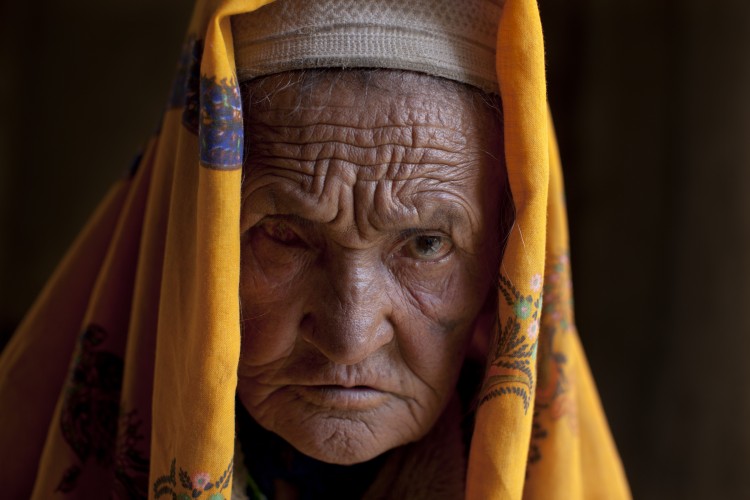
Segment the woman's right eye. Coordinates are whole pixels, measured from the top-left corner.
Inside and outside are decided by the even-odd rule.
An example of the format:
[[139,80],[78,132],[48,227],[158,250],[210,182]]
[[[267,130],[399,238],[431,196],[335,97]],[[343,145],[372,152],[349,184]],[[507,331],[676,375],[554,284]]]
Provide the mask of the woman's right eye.
[[282,220],[264,220],[257,227],[263,231],[265,235],[275,242],[283,245],[292,246],[305,246],[305,241],[297,233],[290,224]]

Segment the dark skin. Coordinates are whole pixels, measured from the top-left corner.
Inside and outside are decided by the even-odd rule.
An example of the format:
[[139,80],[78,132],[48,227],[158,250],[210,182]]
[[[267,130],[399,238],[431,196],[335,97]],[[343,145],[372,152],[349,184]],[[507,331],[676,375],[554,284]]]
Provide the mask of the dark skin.
[[352,464],[367,461],[395,447],[420,439],[431,429],[451,398],[472,334],[486,334],[494,316],[490,293],[501,254],[499,230],[500,200],[503,184],[501,129],[497,116],[464,87],[417,73],[384,70],[372,73],[366,81],[350,72],[328,72],[309,85],[299,85],[300,73],[282,73],[254,82],[250,93],[267,97],[252,102],[246,118],[247,164],[243,188],[241,297],[244,331],[237,393],[252,417],[263,427],[280,435],[302,453],[329,463]]

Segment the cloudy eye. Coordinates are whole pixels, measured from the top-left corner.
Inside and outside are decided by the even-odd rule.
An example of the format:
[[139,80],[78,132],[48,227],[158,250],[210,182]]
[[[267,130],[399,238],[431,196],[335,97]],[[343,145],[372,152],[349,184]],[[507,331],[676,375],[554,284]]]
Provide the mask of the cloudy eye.
[[439,260],[450,252],[453,247],[452,243],[448,237],[437,235],[416,235],[409,239],[403,247],[404,253],[409,257],[421,260]]
[[299,245],[304,245],[304,241],[292,228],[289,224],[283,221],[275,220],[267,220],[260,224],[261,228],[265,233],[269,237],[276,242],[281,244],[298,246]]

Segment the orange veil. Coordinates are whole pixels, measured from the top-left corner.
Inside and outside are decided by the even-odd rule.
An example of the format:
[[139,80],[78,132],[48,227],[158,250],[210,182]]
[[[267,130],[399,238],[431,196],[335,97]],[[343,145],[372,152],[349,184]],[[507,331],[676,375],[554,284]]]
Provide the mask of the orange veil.
[[[0,490],[4,498],[196,498],[218,500],[230,497],[235,440],[235,394],[240,346],[239,287],[242,114],[235,70],[230,16],[258,9],[271,0],[197,0],[176,85],[158,134],[150,140],[133,175],[114,186],[71,248],[0,358],[0,447],[6,457],[0,469]],[[535,0],[505,0],[497,43],[497,70],[504,111],[506,162],[517,216],[500,270],[498,328],[492,342],[469,455],[466,496],[472,499],[527,499],[629,498],[629,490],[573,322],[566,222],[560,166],[547,106],[543,39]]]

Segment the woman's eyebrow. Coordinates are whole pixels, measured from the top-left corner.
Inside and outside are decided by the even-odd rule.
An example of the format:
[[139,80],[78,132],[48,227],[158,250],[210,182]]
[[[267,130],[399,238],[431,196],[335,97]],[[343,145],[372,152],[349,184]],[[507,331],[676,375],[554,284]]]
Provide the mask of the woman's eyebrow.
[[380,221],[379,229],[382,230],[396,232],[405,237],[421,234],[428,231],[440,231],[453,236],[459,233],[466,233],[471,227],[471,222],[467,214],[459,208],[446,206],[441,206],[434,209],[426,209],[418,211],[417,215],[403,220],[392,219],[384,221]]
[[[391,218],[379,219],[375,227],[376,231],[398,233],[403,236],[410,236],[433,230],[438,230],[453,235],[457,233],[464,233],[471,230],[472,222],[466,211],[458,207],[447,205],[425,208],[415,216],[400,220],[395,217]],[[293,225],[303,230],[315,230],[327,225],[324,221],[311,219],[293,212],[273,213],[266,215],[266,219],[280,220]],[[357,226],[347,227],[346,231],[358,231]]]
[[303,229],[310,229],[321,223],[306,218],[299,215],[293,214],[271,214],[266,217],[270,219],[282,220],[286,222],[290,223]]
[[471,224],[465,211],[452,206],[439,206],[432,210],[428,209],[418,212],[419,221],[408,223],[409,229],[443,229],[448,231],[465,227]]
[[430,223],[436,223],[448,226],[461,225],[468,222],[467,215],[465,211],[451,205],[452,206],[441,206],[432,212],[427,219]]

